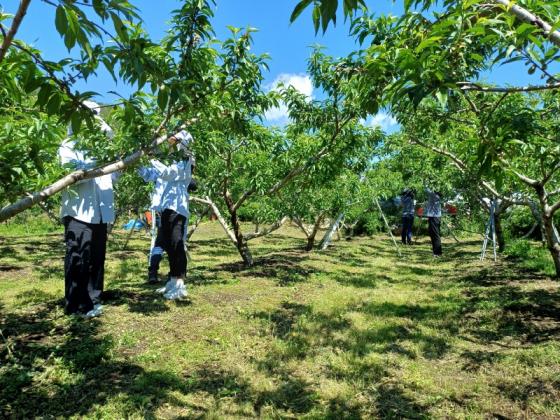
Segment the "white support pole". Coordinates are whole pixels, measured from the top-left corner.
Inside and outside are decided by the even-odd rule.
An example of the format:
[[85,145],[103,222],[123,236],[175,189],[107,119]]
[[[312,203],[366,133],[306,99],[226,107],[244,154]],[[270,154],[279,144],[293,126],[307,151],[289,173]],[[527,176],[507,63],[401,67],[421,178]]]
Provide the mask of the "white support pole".
[[151,243],[148,258],[148,266],[150,263],[151,259],[156,240],[157,234],[157,214],[155,210],[151,210],[151,227],[150,231],[151,235]]
[[393,235],[387,220],[381,207],[377,198],[373,198],[381,215],[383,219],[390,236],[397,251],[399,257],[403,257],[402,256],[401,252]]
[[319,246],[320,250],[325,250],[329,245],[336,231],[337,233],[341,222],[345,215],[344,211],[338,215],[338,216],[331,224],[330,228],[329,229],[326,233]]

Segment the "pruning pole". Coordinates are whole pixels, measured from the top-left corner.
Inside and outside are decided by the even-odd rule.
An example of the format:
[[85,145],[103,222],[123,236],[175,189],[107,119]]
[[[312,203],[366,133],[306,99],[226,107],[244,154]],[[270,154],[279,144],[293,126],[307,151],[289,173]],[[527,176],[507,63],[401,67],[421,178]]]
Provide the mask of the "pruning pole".
[[454,233],[450,224],[448,221],[442,218],[450,233],[454,240],[458,243],[460,243],[459,239],[458,239]]
[[134,227],[139,219],[139,217],[137,213],[136,217],[133,222],[132,228],[131,228],[129,233],[128,234],[124,244],[122,248],[122,251],[126,250],[127,247],[132,235],[134,231]]
[[373,198],[379,211],[383,219],[390,236],[397,251],[399,257],[402,257],[402,255],[395,239],[393,235],[387,220],[377,198]]

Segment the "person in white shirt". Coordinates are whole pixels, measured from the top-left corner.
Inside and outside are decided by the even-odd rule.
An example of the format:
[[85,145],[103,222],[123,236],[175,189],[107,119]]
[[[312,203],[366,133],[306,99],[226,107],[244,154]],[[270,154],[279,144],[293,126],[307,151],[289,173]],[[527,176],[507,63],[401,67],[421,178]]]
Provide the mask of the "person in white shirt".
[[[113,184],[116,175],[112,174],[78,182],[62,192],[61,216],[65,229],[64,237],[66,248],[64,267],[65,271],[65,310],[67,314],[83,314],[89,317],[99,315],[101,310],[100,300],[104,285],[104,270],[107,235],[107,224],[113,223],[115,219]],[[59,157],[62,165],[74,169],[91,169],[96,167],[96,162],[82,151],[77,149],[71,128],[68,129],[69,138],[65,139],[59,149]],[[99,117],[100,105],[86,100],[85,105],[92,109],[103,133],[109,138],[113,137],[112,129]]]
[[170,145],[176,145],[181,158],[169,165],[164,164],[156,160],[151,160],[151,167],[140,168],[139,172],[146,182],[151,181],[155,182],[155,190],[152,196],[152,202],[151,209],[161,214],[155,244],[151,253],[148,280],[151,284],[157,282],[157,273],[163,252],[167,252],[170,268],[169,279],[164,288],[160,289],[166,299],[176,300],[187,296],[187,291],[184,283],[187,267],[187,260],[185,248],[185,241],[189,216],[189,185],[191,184],[193,159],[189,151],[189,145],[193,140],[192,136],[184,130],[169,139]]

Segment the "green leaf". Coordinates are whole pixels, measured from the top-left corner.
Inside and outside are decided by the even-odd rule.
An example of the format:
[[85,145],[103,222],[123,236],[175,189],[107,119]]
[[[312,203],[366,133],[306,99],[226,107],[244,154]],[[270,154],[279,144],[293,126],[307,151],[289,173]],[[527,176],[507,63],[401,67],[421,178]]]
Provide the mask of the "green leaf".
[[320,9],[317,7],[315,7],[312,14],[312,17],[314,25],[315,32],[317,35],[320,26],[321,14]]
[[293,23],[301,14],[312,2],[314,0],[302,0],[297,4],[292,13],[290,19],[290,23]]
[[82,117],[79,111],[74,111],[71,117],[71,125],[73,133],[75,134],[79,133],[80,129],[81,129]]
[[59,5],[56,9],[55,24],[56,28],[60,35],[64,35],[66,32],[68,28],[68,22],[66,14],[66,11],[64,7]]
[[121,40],[128,41],[129,38],[128,35],[126,27],[120,18],[116,13],[112,12],[110,14],[112,19],[115,30],[116,31],[118,36]]

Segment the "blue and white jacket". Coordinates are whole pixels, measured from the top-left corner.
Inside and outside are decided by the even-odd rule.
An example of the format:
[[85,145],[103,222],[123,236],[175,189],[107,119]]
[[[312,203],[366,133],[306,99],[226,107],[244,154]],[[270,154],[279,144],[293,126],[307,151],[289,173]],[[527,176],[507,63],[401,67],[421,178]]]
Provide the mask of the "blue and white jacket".
[[188,219],[190,214],[189,211],[189,196],[188,187],[192,177],[192,165],[191,158],[187,160],[176,162],[168,166],[156,160],[151,160],[151,167],[143,167],[139,169],[140,176],[147,182],[155,182],[155,186],[152,198],[151,209],[161,212],[167,209],[172,210],[184,216]]

